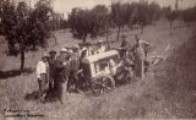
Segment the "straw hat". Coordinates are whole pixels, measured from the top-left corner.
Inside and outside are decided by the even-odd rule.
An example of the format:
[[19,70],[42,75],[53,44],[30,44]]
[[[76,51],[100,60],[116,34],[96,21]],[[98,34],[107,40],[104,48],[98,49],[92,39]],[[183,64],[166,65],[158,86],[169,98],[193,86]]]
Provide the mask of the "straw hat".
[[79,45],[75,44],[71,47],[74,49],[79,49]]
[[65,53],[67,52],[67,49],[65,48],[63,48],[59,51]]
[[103,43],[104,41],[103,40],[99,40],[98,43]]

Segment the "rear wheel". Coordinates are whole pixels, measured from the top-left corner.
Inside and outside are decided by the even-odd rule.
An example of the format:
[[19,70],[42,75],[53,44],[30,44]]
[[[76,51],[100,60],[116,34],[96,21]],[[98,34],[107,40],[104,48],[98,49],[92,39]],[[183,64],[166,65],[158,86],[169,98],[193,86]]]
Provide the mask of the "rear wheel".
[[103,88],[102,83],[101,85],[101,81],[100,83],[97,79],[97,81],[91,82],[91,87],[93,95],[98,96],[100,95]]
[[95,80],[92,84],[92,91],[95,96],[98,96],[102,93],[109,92],[115,88],[115,81],[112,76],[108,76],[106,77],[101,78],[97,80],[96,79],[96,83]]
[[115,88],[116,84],[114,78],[111,76],[106,76],[108,77],[104,77],[102,80],[103,84],[102,82],[103,89],[102,87],[103,90],[101,91],[106,92],[108,92]]
[[126,84],[127,83],[131,83],[132,76],[128,73],[127,74],[125,77]]

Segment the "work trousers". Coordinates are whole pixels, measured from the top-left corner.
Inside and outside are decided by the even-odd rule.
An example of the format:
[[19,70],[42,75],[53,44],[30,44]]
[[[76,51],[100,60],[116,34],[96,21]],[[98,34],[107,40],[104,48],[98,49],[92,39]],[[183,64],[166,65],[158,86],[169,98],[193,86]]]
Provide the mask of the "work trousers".
[[49,78],[49,91],[52,91],[54,87],[54,83],[55,85],[54,81],[55,83],[54,78],[54,77],[53,73],[50,73]]
[[70,80],[68,84],[68,87],[72,86],[71,85],[71,84],[75,84],[76,90],[79,90],[79,80],[77,75],[77,71],[73,70],[75,71],[71,71],[70,74]]
[[58,77],[56,82],[55,83],[55,87],[54,85],[55,89],[55,90],[57,94],[56,93],[58,100],[60,100],[61,104],[62,102],[63,104],[66,99],[67,94],[67,90],[68,78],[65,78],[68,76],[64,77],[66,76],[62,76]]
[[44,97],[46,87],[47,85],[47,78],[46,74],[42,74],[40,78],[38,78],[39,90],[38,94],[38,98],[41,100],[43,100],[45,96]]
[[138,60],[135,62],[135,73],[136,77],[138,77],[142,79],[144,78],[144,60],[140,59],[136,59]]

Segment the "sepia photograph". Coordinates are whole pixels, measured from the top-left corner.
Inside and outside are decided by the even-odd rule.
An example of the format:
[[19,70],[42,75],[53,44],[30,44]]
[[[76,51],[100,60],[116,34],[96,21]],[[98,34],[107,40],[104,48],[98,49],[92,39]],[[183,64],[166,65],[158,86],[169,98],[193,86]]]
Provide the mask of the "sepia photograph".
[[196,0],[0,0],[0,120],[90,120],[97,119],[104,120],[135,119],[171,119],[175,120],[182,119],[196,119]]

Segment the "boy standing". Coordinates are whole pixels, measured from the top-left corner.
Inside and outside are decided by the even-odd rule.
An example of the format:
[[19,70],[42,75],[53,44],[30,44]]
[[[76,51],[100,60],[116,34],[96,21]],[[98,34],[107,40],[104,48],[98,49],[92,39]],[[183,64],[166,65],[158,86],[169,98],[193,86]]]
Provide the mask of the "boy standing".
[[36,70],[38,82],[39,84],[39,91],[38,96],[40,101],[43,101],[45,96],[45,89],[47,81],[47,68],[48,70],[47,66],[48,58],[47,54],[43,54],[42,58],[37,64]]

